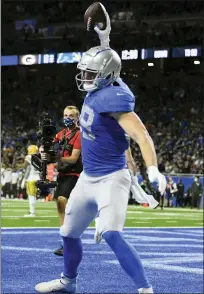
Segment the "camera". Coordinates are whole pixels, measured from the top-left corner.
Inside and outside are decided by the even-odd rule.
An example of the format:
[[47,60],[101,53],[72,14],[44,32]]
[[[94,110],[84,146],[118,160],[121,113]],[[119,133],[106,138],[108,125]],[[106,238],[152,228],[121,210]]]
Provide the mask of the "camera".
[[40,119],[39,124],[39,131],[37,132],[37,136],[40,143],[40,144],[44,146],[44,148],[49,149],[53,146],[53,140],[56,134],[56,128],[53,123],[52,121],[52,117],[51,119],[48,114],[43,114]]
[[50,194],[50,189],[55,188],[58,184],[54,181],[49,181],[47,178],[47,166],[48,164],[56,162],[56,155],[54,143],[53,141],[56,134],[56,129],[55,125],[54,125],[51,117],[46,113],[45,113],[40,117],[39,124],[39,130],[37,133],[38,142],[39,142],[41,147],[42,145],[44,149],[44,152],[52,156],[50,161],[45,160],[41,160],[41,158],[37,155],[32,155],[31,162],[32,165],[39,171],[40,171],[40,180],[36,182],[36,187],[38,188],[40,196],[45,197]]

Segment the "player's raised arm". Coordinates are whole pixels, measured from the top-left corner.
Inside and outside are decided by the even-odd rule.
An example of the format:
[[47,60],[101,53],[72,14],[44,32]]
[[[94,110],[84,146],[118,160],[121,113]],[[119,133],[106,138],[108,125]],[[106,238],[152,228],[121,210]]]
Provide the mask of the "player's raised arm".
[[106,10],[104,6],[100,3],[99,5],[100,5],[103,12],[105,16],[106,20],[106,28],[102,30],[100,29],[98,25],[94,27],[94,29],[98,35],[98,36],[100,40],[101,46],[105,47],[109,47],[110,37],[111,28],[111,24],[109,15]]
[[111,113],[111,116],[115,118],[126,133],[136,142],[137,142],[140,148],[142,155],[147,167],[147,171],[149,178],[151,182],[158,181],[159,185],[159,191],[163,194],[165,190],[166,186],[166,181],[165,177],[161,174],[159,172],[157,165],[157,159],[154,144],[147,130],[142,122],[138,116],[133,112],[118,112],[114,113]]

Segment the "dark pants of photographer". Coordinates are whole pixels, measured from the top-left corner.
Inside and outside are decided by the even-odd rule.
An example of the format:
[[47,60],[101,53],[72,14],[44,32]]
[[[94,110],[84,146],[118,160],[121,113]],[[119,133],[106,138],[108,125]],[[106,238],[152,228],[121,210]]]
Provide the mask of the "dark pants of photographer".
[[[57,185],[56,189],[54,193],[54,198],[56,201],[57,205],[57,209],[60,219],[60,225],[62,226],[64,222],[65,210],[67,202],[71,193],[77,182],[79,177],[76,175],[59,175],[57,179]],[[63,255],[63,247],[61,246],[62,247],[54,251],[54,254],[61,256]]]
[[66,205],[72,190],[75,186],[77,182],[78,178],[78,176],[74,175],[59,175],[57,179],[57,185],[56,190],[54,196],[55,199],[57,204],[57,208],[60,219],[60,225],[63,225],[64,221],[65,209]]

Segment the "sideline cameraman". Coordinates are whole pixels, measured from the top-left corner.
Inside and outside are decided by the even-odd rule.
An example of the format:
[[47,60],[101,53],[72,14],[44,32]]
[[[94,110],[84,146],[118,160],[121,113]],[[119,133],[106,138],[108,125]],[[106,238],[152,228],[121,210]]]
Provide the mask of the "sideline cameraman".
[[[63,120],[65,128],[58,133],[55,138],[54,142],[59,145],[59,153],[58,162],[56,167],[58,172],[57,185],[54,196],[56,200],[58,213],[60,218],[60,225],[63,225],[66,205],[72,190],[76,184],[80,174],[82,172],[81,151],[80,129],[78,128],[79,110],[74,106],[67,106],[64,110]],[[58,255],[63,255],[63,247],[53,252]],[[41,156],[42,159],[48,159],[49,155],[43,152],[42,149]]]

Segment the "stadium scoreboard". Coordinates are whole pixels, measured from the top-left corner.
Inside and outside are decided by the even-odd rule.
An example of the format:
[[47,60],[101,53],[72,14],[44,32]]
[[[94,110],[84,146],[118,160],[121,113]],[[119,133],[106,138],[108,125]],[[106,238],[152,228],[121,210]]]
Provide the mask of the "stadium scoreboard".
[[[201,57],[203,54],[201,46],[191,46],[187,47],[177,47],[171,48],[153,49],[155,48],[147,49],[144,48],[140,49],[122,50],[119,54],[122,60],[138,60],[155,59],[178,58],[192,58]],[[64,52],[60,53],[38,54],[28,54],[19,56],[15,55],[1,56],[1,66],[5,66],[26,65],[28,66],[36,64],[58,64],[75,63],[79,62],[84,53],[85,52]]]

